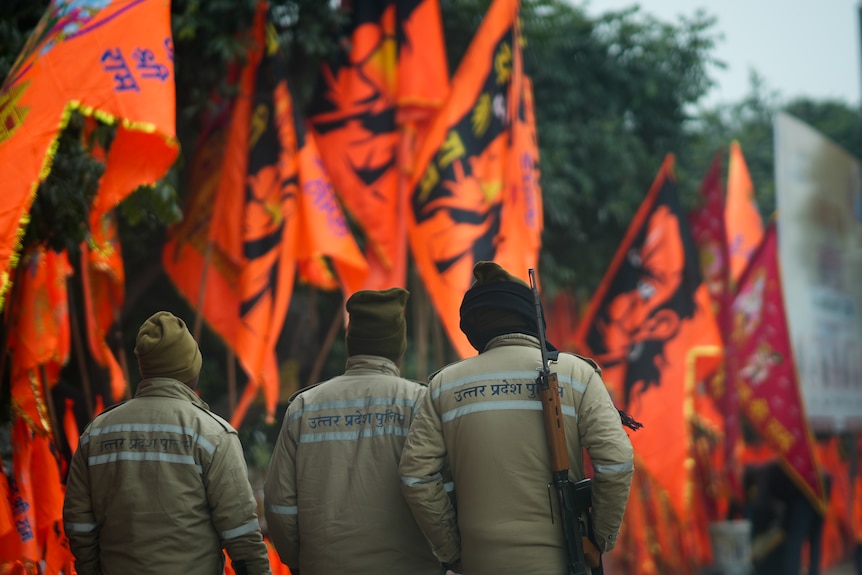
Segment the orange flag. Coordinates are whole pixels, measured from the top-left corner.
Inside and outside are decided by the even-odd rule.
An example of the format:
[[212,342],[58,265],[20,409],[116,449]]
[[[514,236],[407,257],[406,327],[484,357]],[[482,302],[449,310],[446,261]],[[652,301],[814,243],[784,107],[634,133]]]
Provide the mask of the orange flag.
[[326,288],[336,285],[323,257],[329,258],[345,291],[350,293],[363,283],[367,268],[331,190],[312,140],[305,133],[280,69],[281,64],[275,43],[265,41],[266,6],[261,5],[256,19],[249,58],[239,77],[240,95],[209,122],[192,163],[188,219],[172,230],[163,254],[163,264],[173,283],[231,348],[250,379],[231,421],[237,427],[259,390],[263,389],[267,416],[273,418],[278,398],[279,380],[275,349],[288,310],[298,263],[302,262],[308,279]]
[[448,88],[448,74],[438,0],[358,0],[352,3],[349,47],[325,65],[310,114],[311,127],[336,191],[348,211],[364,231],[368,244],[365,255],[372,269],[365,289],[377,289],[406,285],[406,230],[404,219],[408,178],[413,165],[413,156],[431,115],[444,101]]
[[806,417],[788,331],[777,252],[776,226],[773,219],[768,226],[762,242],[739,281],[738,289],[731,305],[732,323],[731,339],[728,351],[728,381],[737,387],[741,407],[752,427],[779,456],[784,469],[816,508],[825,509],[824,492],[821,477],[817,468],[812,434]]
[[[248,338],[237,341],[240,347],[255,349],[261,344],[260,334],[267,333],[262,370],[257,373],[247,370],[252,377],[232,417],[234,427],[241,423],[248,405],[255,396],[257,386],[263,387],[268,417],[274,417],[279,384],[275,350],[292,293],[294,275],[298,264],[319,287],[333,288],[337,285],[323,262],[324,255],[331,260],[344,290],[345,298],[361,287],[367,274],[367,266],[336,200],[311,135],[306,133],[283,73],[283,62],[279,53],[271,52],[260,64],[255,102],[255,116],[269,119],[249,149],[249,192],[255,196],[247,200],[246,213],[258,218],[245,226],[246,233],[255,231],[263,215],[262,237],[245,240],[247,254],[251,253],[248,248],[270,243],[272,234],[277,234],[279,245],[267,255],[246,262],[240,282],[243,293],[243,304],[253,298],[257,316],[243,314],[243,326],[251,319],[260,329],[239,332]],[[261,291],[272,291],[272,302],[259,304]],[[271,207],[259,213],[255,204],[259,201]],[[279,275],[274,277],[269,267],[279,265]],[[280,210],[280,218],[271,222],[266,219]],[[260,79],[273,77],[277,80],[275,86]],[[282,228],[276,232],[272,227],[273,222]],[[258,111],[267,107],[270,111],[265,114]],[[251,283],[245,286],[246,277]]]
[[16,300],[10,308],[9,346],[11,353],[12,408],[34,428],[45,434],[52,429],[45,396],[58,381],[61,368],[69,358],[70,338],[68,317],[67,278],[72,271],[65,253],[57,253],[37,245],[26,252],[16,272],[17,292]]
[[80,432],[74,412],[74,402],[71,398],[66,398],[65,403],[65,408],[63,422],[63,428],[65,437],[70,450],[71,455],[74,455],[78,445],[78,441],[80,437]]
[[126,375],[107,342],[108,335],[118,316],[124,297],[125,277],[120,242],[117,234],[115,214],[113,212],[97,218],[95,212],[91,212],[91,239],[81,245],[81,269],[85,310],[85,320],[88,344],[92,356],[98,364],[108,369],[110,378],[111,396],[114,402],[118,402],[130,396]]
[[132,189],[126,183],[153,183],[162,177],[177,156],[178,146],[175,136],[175,92],[169,3],[143,0],[107,0],[85,4],[57,2],[51,4],[0,88],[0,178],[4,183],[4,200],[0,215],[0,296],[8,290],[11,270],[17,263],[17,246],[27,222],[27,214],[39,184],[48,176],[60,134],[73,110],[117,124],[118,130],[109,155],[109,163],[97,201],[101,205],[112,206]]
[[448,99],[430,128],[417,160],[417,170],[412,181],[408,219],[411,247],[417,268],[455,348],[463,358],[476,353],[459,328],[459,308],[462,298],[472,281],[472,267],[479,260],[496,260],[513,274],[526,280],[529,266],[536,262],[541,221],[541,207],[535,162],[537,158],[534,135],[530,133],[531,116],[529,91],[522,70],[517,27],[518,0],[496,0],[490,7],[455,76]]
[[707,287],[702,280],[696,249],[676,192],[672,174],[673,156],[668,154],[649,192],[635,216],[581,323],[577,339],[603,369],[603,378],[615,401],[645,426],[631,437],[638,468],[651,477],[681,522],[688,520],[692,474],[690,422],[694,385],[719,365],[722,348],[720,333],[712,310]]
[[748,264],[752,254],[760,244],[763,237],[763,223],[754,198],[754,188],[740,145],[735,141],[731,143],[728,169],[727,196],[725,211],[726,230],[730,262],[730,270],[732,286],[736,284]]
[[15,530],[5,535],[0,541],[0,565],[18,560],[25,564],[37,563],[41,558],[37,536],[36,510],[30,465],[31,453],[30,429],[23,418],[17,417],[13,420],[12,432],[13,454],[13,474],[7,477]]

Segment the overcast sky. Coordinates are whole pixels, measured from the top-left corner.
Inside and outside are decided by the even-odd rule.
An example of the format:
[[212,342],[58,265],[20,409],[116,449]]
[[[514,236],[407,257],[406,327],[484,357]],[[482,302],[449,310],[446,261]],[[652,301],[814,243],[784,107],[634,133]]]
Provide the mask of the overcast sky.
[[717,18],[716,30],[724,36],[715,50],[715,56],[727,64],[724,70],[712,69],[712,75],[718,84],[704,101],[705,105],[738,101],[749,92],[749,71],[754,68],[764,79],[768,88],[778,92],[783,101],[802,96],[817,99],[836,98],[852,105],[859,104],[862,85],[860,78],[860,52],[858,6],[860,0],[572,0],[574,4],[585,6],[588,14],[593,15],[609,10],[616,10],[638,4],[642,11],[664,21],[676,22],[680,13],[691,17],[699,7]]

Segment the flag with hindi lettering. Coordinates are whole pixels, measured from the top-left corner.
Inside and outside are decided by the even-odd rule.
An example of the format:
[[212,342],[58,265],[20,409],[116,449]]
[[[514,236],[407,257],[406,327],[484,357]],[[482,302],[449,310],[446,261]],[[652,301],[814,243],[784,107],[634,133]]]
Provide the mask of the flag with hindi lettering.
[[694,385],[719,365],[722,347],[720,332],[712,310],[708,289],[702,278],[696,248],[676,191],[672,171],[674,156],[668,155],[632,222],[581,323],[577,339],[603,369],[603,378],[616,403],[645,425],[632,438],[637,468],[648,475],[669,502],[678,522],[689,520],[689,492],[692,480],[691,423]]
[[109,164],[95,201],[98,206],[113,206],[138,185],[154,183],[161,178],[173,163],[178,153],[178,145],[175,135],[175,89],[169,3],[156,0],[56,0],[51,3],[0,88],[0,178],[4,183],[4,206],[0,211],[0,295],[5,295],[10,285],[10,273],[18,261],[19,242],[28,221],[28,212],[39,184],[48,176],[60,134],[74,111],[117,125],[117,132],[109,153]]
[[736,385],[741,409],[752,427],[779,456],[785,470],[816,508],[825,509],[823,484],[816,462],[813,438],[806,416],[788,331],[777,252],[776,226],[774,218],[766,228],[762,242],[739,281],[738,288],[731,305],[731,345],[728,358],[728,380]]
[[735,141],[730,144],[727,184],[727,196],[725,210],[725,221],[729,255],[730,275],[731,286],[735,286],[746,267],[753,253],[760,244],[763,237],[763,223],[754,198],[754,187],[739,143]]
[[408,219],[411,250],[418,270],[453,345],[462,358],[476,354],[459,327],[459,307],[464,294],[471,284],[473,264],[481,260],[497,261],[513,274],[526,281],[529,267],[535,267],[541,228],[541,205],[536,166],[537,154],[529,88],[523,73],[517,22],[519,4],[517,0],[494,0],[482,22],[452,82],[449,96],[431,126],[417,157],[416,170],[411,185]]
[[11,363],[11,398],[13,410],[32,427],[42,433],[49,433],[52,429],[46,395],[58,381],[61,368],[68,361],[70,349],[70,334],[68,312],[67,278],[73,272],[65,252],[58,253],[40,246],[34,246],[25,252],[15,274],[16,287],[14,300],[10,306],[10,319],[8,332]]
[[310,126],[337,195],[363,231],[367,242],[366,254],[371,270],[364,289],[382,289],[406,284],[407,231],[405,223],[406,195],[416,149],[424,136],[429,118],[442,104],[448,90],[448,72],[443,39],[439,0],[358,0],[351,3],[350,42],[329,61],[324,64],[309,116]]

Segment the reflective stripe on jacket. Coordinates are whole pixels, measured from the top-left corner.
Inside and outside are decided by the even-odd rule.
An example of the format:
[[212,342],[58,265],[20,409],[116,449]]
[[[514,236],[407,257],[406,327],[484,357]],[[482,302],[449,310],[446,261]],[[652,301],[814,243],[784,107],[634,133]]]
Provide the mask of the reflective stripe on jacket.
[[401,378],[395,364],[388,359],[369,355],[355,355],[348,358],[346,373],[303,391],[289,404],[268,471],[264,489],[266,519],[271,538],[283,562],[304,575],[327,574],[363,574],[376,573],[440,575],[441,569],[401,495],[398,474],[398,463],[406,434],[413,418],[414,406],[426,389],[423,385]]
[[[549,499],[550,462],[536,377],[542,361],[537,338],[514,333],[494,338],[483,353],[446,367],[433,376],[406,441],[399,468],[403,493],[441,562],[450,563],[461,557],[465,573],[564,573],[565,554],[559,519],[552,523]],[[633,450],[597,368],[579,356],[561,353],[550,369],[558,374],[572,481],[584,478],[583,448],[587,449],[594,468],[593,495],[595,529],[599,545],[606,551],[614,547],[628,497],[633,469]],[[454,479],[457,512],[444,492],[439,475],[448,462]]]
[[250,574],[270,574],[269,563],[259,524],[241,445],[235,430],[229,424],[208,410],[208,406],[186,385],[173,379],[153,378],[140,382],[135,398],[99,414],[84,430],[69,470],[64,508],[64,523],[79,575],[169,574],[212,575],[223,573],[223,546],[235,564]]

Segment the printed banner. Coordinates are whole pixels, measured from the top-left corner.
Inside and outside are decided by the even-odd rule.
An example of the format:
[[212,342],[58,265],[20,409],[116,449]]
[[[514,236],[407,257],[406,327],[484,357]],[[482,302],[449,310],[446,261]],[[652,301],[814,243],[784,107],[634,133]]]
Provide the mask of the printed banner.
[[775,167],[776,195],[779,216],[778,255],[783,276],[788,279],[783,286],[789,329],[807,413],[815,430],[829,432],[862,431],[862,280],[862,178],[859,160],[807,125],[788,115],[778,113],[775,122],[776,161]]

